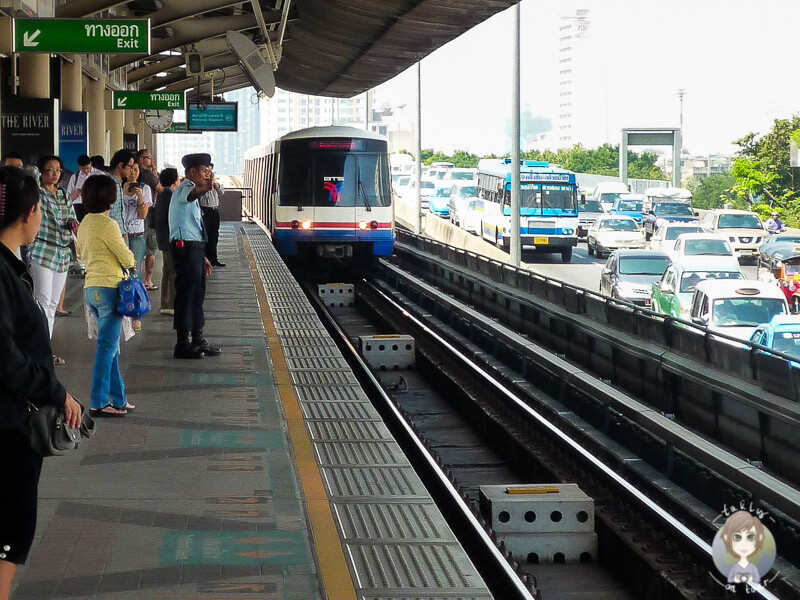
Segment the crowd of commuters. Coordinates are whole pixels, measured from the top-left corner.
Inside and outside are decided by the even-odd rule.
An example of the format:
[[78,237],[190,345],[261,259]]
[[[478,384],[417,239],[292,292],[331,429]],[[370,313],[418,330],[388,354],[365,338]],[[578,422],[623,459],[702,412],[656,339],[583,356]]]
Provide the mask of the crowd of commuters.
[[[136,152],[117,150],[106,167],[102,156],[80,156],[75,173],[66,174],[60,156],[42,156],[35,166],[27,165],[23,156],[10,152],[0,162],[0,307],[0,450],[7,458],[0,462],[0,477],[13,494],[0,494],[0,600],[7,600],[16,567],[25,562],[34,538],[38,484],[43,459],[30,447],[29,411],[47,404],[63,406],[65,420],[74,428],[80,424],[82,408],[58,380],[56,367],[66,361],[53,353],[51,342],[58,314],[71,314],[62,308],[69,270],[77,265],[84,277],[83,296],[87,318],[96,326],[96,347],[88,409],[94,417],[123,417],[136,409],[127,399],[119,359],[124,317],[117,310],[120,283],[126,276],[140,276],[148,291],[161,290],[160,314],[171,315],[177,338],[172,354],[177,359],[195,359],[222,354],[205,339],[203,306],[206,281],[214,266],[224,267],[217,254],[220,187],[215,181],[209,154],[193,154],[183,157],[183,176],[173,167],[157,172],[149,149]],[[152,279],[158,253],[163,257],[162,276],[157,286]],[[142,329],[142,323],[134,320],[133,329]]]

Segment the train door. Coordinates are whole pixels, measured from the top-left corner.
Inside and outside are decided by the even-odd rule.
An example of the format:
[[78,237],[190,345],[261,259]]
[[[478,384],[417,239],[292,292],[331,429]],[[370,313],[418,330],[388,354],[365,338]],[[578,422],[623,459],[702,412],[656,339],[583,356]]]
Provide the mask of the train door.
[[342,242],[354,240],[357,226],[356,215],[356,202],[358,191],[357,158],[353,153],[322,151],[314,153],[312,177],[313,217],[313,227],[317,238],[321,241]]

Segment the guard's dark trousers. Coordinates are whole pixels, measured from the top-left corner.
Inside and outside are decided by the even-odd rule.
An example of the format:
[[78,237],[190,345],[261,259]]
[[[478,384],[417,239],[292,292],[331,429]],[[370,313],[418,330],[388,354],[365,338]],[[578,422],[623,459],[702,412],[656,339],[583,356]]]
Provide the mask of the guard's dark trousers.
[[195,331],[202,331],[205,324],[203,308],[206,286],[206,279],[204,267],[205,255],[203,242],[184,242],[183,249],[176,247],[176,242],[172,241],[171,248],[175,277],[174,321],[173,326],[179,335],[183,332],[187,333]]
[[205,255],[211,264],[215,265],[219,262],[217,249],[219,237],[220,219],[220,214],[218,209],[206,207],[201,207],[203,222],[208,241],[206,245]]

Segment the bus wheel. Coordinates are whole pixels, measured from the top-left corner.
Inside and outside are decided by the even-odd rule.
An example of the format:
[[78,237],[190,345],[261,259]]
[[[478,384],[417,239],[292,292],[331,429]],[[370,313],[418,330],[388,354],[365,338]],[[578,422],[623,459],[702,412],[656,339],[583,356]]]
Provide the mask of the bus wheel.
[[573,253],[573,249],[571,246],[566,248],[561,251],[561,258],[563,263],[570,263],[572,259]]

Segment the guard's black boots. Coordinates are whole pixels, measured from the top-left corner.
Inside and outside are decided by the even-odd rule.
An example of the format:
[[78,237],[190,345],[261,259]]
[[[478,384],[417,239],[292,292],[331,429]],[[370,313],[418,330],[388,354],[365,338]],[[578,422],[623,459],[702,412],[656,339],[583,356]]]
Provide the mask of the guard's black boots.
[[188,332],[178,331],[178,340],[175,346],[173,357],[177,359],[202,359],[204,355],[203,351],[190,342]]
[[194,350],[201,352],[202,355],[209,356],[219,356],[221,353],[221,349],[211,346],[203,336],[203,330],[197,330],[192,332],[192,340],[191,345]]

